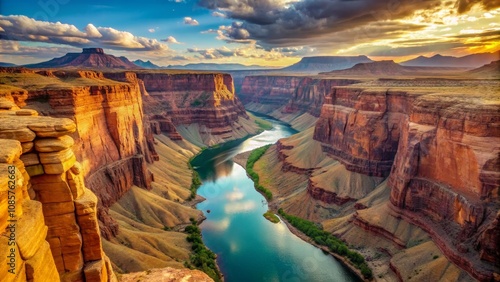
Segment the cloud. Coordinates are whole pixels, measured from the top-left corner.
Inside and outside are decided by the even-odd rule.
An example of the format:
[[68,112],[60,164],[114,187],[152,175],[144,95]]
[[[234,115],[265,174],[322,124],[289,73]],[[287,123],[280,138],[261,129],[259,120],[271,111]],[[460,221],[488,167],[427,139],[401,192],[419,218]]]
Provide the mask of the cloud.
[[184,24],[191,25],[199,25],[199,22],[196,20],[190,17],[184,17]]
[[18,41],[29,41],[62,44],[78,47],[100,47],[118,50],[149,51],[164,51],[168,50],[168,46],[154,39],[136,36],[129,32],[121,31],[108,27],[96,27],[92,24],[88,24],[82,31],[73,25],[65,24],[58,22],[48,22],[40,21],[24,16],[4,16],[0,15],[0,39]]
[[485,10],[489,10],[500,7],[500,1],[496,0],[457,0],[456,4],[454,5],[457,7],[458,13],[462,14],[467,12],[471,10],[473,6],[478,5],[482,6]]
[[217,11],[213,11],[211,15],[215,17],[227,18],[225,17],[227,16],[223,13]]
[[388,36],[395,38],[394,33],[399,33],[400,36],[418,28],[422,29],[426,25],[425,21],[409,23],[399,21],[411,16],[418,11],[427,11],[425,16],[436,17],[432,12],[440,10],[444,7],[451,7],[455,13],[465,11],[478,3],[488,10],[500,5],[500,0],[461,0],[455,1],[425,0],[421,1],[407,0],[390,1],[368,0],[347,1],[343,0],[305,0],[301,1],[279,0],[199,0],[198,5],[214,11],[223,11],[227,18],[233,19],[237,23],[223,29],[219,27],[219,37],[227,42],[242,40],[255,40],[267,48],[301,46],[306,43],[310,46],[321,48],[321,44],[332,46],[332,44],[328,44],[329,40],[336,40],[339,33],[346,39],[345,43],[368,41],[372,37],[368,30],[375,31],[379,35],[378,39]]
[[313,48],[301,46],[302,47],[296,47],[274,48],[267,50],[255,44],[250,44],[246,46],[231,49],[225,46],[218,48],[209,48],[205,49],[193,48],[188,48],[186,52],[198,54],[197,58],[211,60],[229,58],[260,59],[271,61],[275,61],[289,57],[300,57],[313,54],[316,50]]
[[159,41],[175,44],[179,44],[181,43],[177,41],[176,38],[172,37],[174,36],[170,36],[167,38]]
[[151,28],[147,30],[151,33],[154,33],[156,30],[153,28]]

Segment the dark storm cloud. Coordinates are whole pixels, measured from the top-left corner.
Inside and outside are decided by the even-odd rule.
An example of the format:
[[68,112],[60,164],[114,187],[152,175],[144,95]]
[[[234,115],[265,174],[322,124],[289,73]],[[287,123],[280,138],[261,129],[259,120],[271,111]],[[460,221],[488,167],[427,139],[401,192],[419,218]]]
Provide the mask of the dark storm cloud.
[[500,0],[457,0],[456,5],[459,14],[460,13],[461,14],[469,11],[474,5],[479,4],[486,10],[490,10],[495,8],[500,7]]
[[[303,44],[304,39],[316,38],[325,41],[327,36],[336,37],[338,32],[351,31],[351,37],[360,37],[358,28],[375,23],[385,23],[412,15],[415,11],[422,10],[435,11],[444,5],[449,6],[455,6],[458,11],[464,11],[479,3],[486,8],[490,9],[499,5],[500,0],[462,0],[445,2],[440,0],[391,0],[387,1],[375,0],[317,0],[289,1],[287,5],[286,0],[199,0],[198,4],[209,9],[223,11],[227,18],[231,18],[238,21],[244,21],[237,26],[223,32],[226,37],[236,39],[255,39],[270,48],[276,46],[298,46]],[[407,32],[408,25],[402,24],[398,27],[401,32]],[[381,34],[385,31],[381,29],[377,34]]]

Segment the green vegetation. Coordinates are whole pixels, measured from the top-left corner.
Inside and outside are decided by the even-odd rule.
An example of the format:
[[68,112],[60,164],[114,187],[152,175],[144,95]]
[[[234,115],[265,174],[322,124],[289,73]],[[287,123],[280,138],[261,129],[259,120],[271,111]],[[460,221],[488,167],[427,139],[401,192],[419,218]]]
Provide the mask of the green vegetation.
[[246,166],[246,169],[247,173],[253,181],[255,189],[264,194],[267,199],[270,200],[272,199],[272,192],[267,189],[261,185],[259,183],[259,176],[253,169],[253,167],[256,161],[260,159],[271,145],[267,145],[256,149],[252,151],[248,158]]
[[266,130],[271,130],[273,127],[272,123],[269,122],[265,120],[255,117],[255,122],[261,129]]
[[267,212],[262,215],[268,220],[273,223],[278,223],[279,221],[279,219],[272,211],[268,210]]
[[192,182],[190,188],[191,193],[188,199],[188,201],[193,200],[196,196],[197,190],[201,185],[201,180],[197,171],[195,171],[191,166],[192,172]]
[[[187,200],[189,201],[194,199],[196,196],[197,189],[201,186],[202,183],[199,175],[197,171],[195,170],[194,169],[191,163],[192,161],[197,155],[191,157],[188,162],[189,169],[192,171],[192,182],[190,188],[191,193]],[[198,155],[202,153],[206,148],[203,148],[199,153]]]
[[353,265],[360,270],[363,276],[367,279],[371,279],[373,275],[371,270],[366,263],[364,257],[357,252],[349,249],[344,242],[334,236],[330,233],[322,229],[322,226],[301,218],[287,214],[281,209],[277,212],[292,225],[312,239],[319,245],[327,246],[329,250],[350,260]]
[[204,106],[209,98],[210,98],[211,94],[207,92],[204,92],[190,104],[193,108],[194,107]]
[[221,277],[222,277],[217,267],[215,259],[216,259],[216,255],[205,246],[202,240],[201,230],[199,228],[196,221],[191,217],[191,224],[185,228],[185,232],[189,234],[186,238],[188,242],[192,243],[192,249],[194,253],[190,257],[190,261],[185,263],[185,266],[191,268],[191,269],[195,268],[200,270],[204,272],[209,276],[215,281],[222,281]]

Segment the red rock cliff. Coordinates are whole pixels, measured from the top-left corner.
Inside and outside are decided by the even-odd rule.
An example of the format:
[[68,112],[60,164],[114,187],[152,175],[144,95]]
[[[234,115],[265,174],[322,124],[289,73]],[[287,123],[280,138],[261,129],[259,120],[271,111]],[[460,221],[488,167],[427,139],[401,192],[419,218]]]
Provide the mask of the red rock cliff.
[[412,93],[407,90],[396,91],[386,88],[348,88],[335,88],[326,100],[315,128],[314,139],[320,141],[325,152],[345,165],[348,170],[370,175],[389,177],[389,186],[391,190],[391,207],[404,219],[423,228],[433,239],[450,260],[480,280],[493,280],[494,274],[498,276],[499,256],[498,249],[500,236],[498,222],[500,175],[500,103],[499,96],[494,94],[438,94]]
[[319,117],[325,94],[329,94],[334,86],[348,85],[356,82],[355,80],[345,79],[318,79],[309,77],[291,76],[246,76],[243,82],[239,96],[245,105],[250,103],[268,106],[269,109],[274,110],[281,108],[281,111],[285,113],[296,113],[294,112],[308,113],[315,117]]
[[217,143],[255,133],[257,129],[254,123],[250,121],[242,104],[235,95],[232,77],[227,74],[201,73],[181,73],[137,72],[137,76],[144,84],[149,96],[144,98],[145,112],[150,118],[154,128],[169,133],[171,137],[180,138],[175,127],[197,124],[197,130],[202,137],[204,144],[213,145],[213,138],[203,136],[214,136]]

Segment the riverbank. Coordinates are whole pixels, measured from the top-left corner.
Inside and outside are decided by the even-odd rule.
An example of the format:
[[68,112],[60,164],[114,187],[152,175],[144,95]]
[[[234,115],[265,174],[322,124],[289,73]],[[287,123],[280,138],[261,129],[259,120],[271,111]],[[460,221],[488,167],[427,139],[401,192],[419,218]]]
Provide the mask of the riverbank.
[[361,280],[367,282],[374,280],[372,279],[367,279],[362,275],[361,271],[357,268],[347,259],[337,254],[332,252],[326,247],[318,244],[312,239],[308,236],[299,230],[286,220],[278,216],[282,222],[286,225],[289,231],[307,243],[312,245],[321,250],[325,253],[327,253],[336,258],[340,263],[347,268]]
[[[347,248],[343,242],[339,248],[345,248],[345,254],[352,258],[353,257],[359,258],[363,262],[359,262],[357,266],[347,258],[330,250],[330,248],[324,245],[319,244],[312,238],[305,234],[285,219],[281,219],[288,227],[291,232],[304,241],[330,254],[334,257],[360,279],[364,281],[370,281],[373,279],[371,270],[367,266],[363,257],[358,253]],[[248,152],[245,155],[241,154],[234,157],[233,160],[236,161],[245,168],[247,174],[254,182],[256,190],[265,196],[267,196],[261,190],[268,191],[271,195],[268,199],[269,201],[268,205],[269,209],[268,213],[272,211],[276,213],[278,212],[278,203],[272,200],[271,192],[261,185],[259,183],[259,175],[253,170],[253,166],[267,150],[271,146],[269,145]],[[363,263],[362,267],[359,266]],[[297,217],[295,218],[299,219],[301,218]],[[333,236],[330,233],[329,236]],[[246,163],[244,162],[246,158]]]

